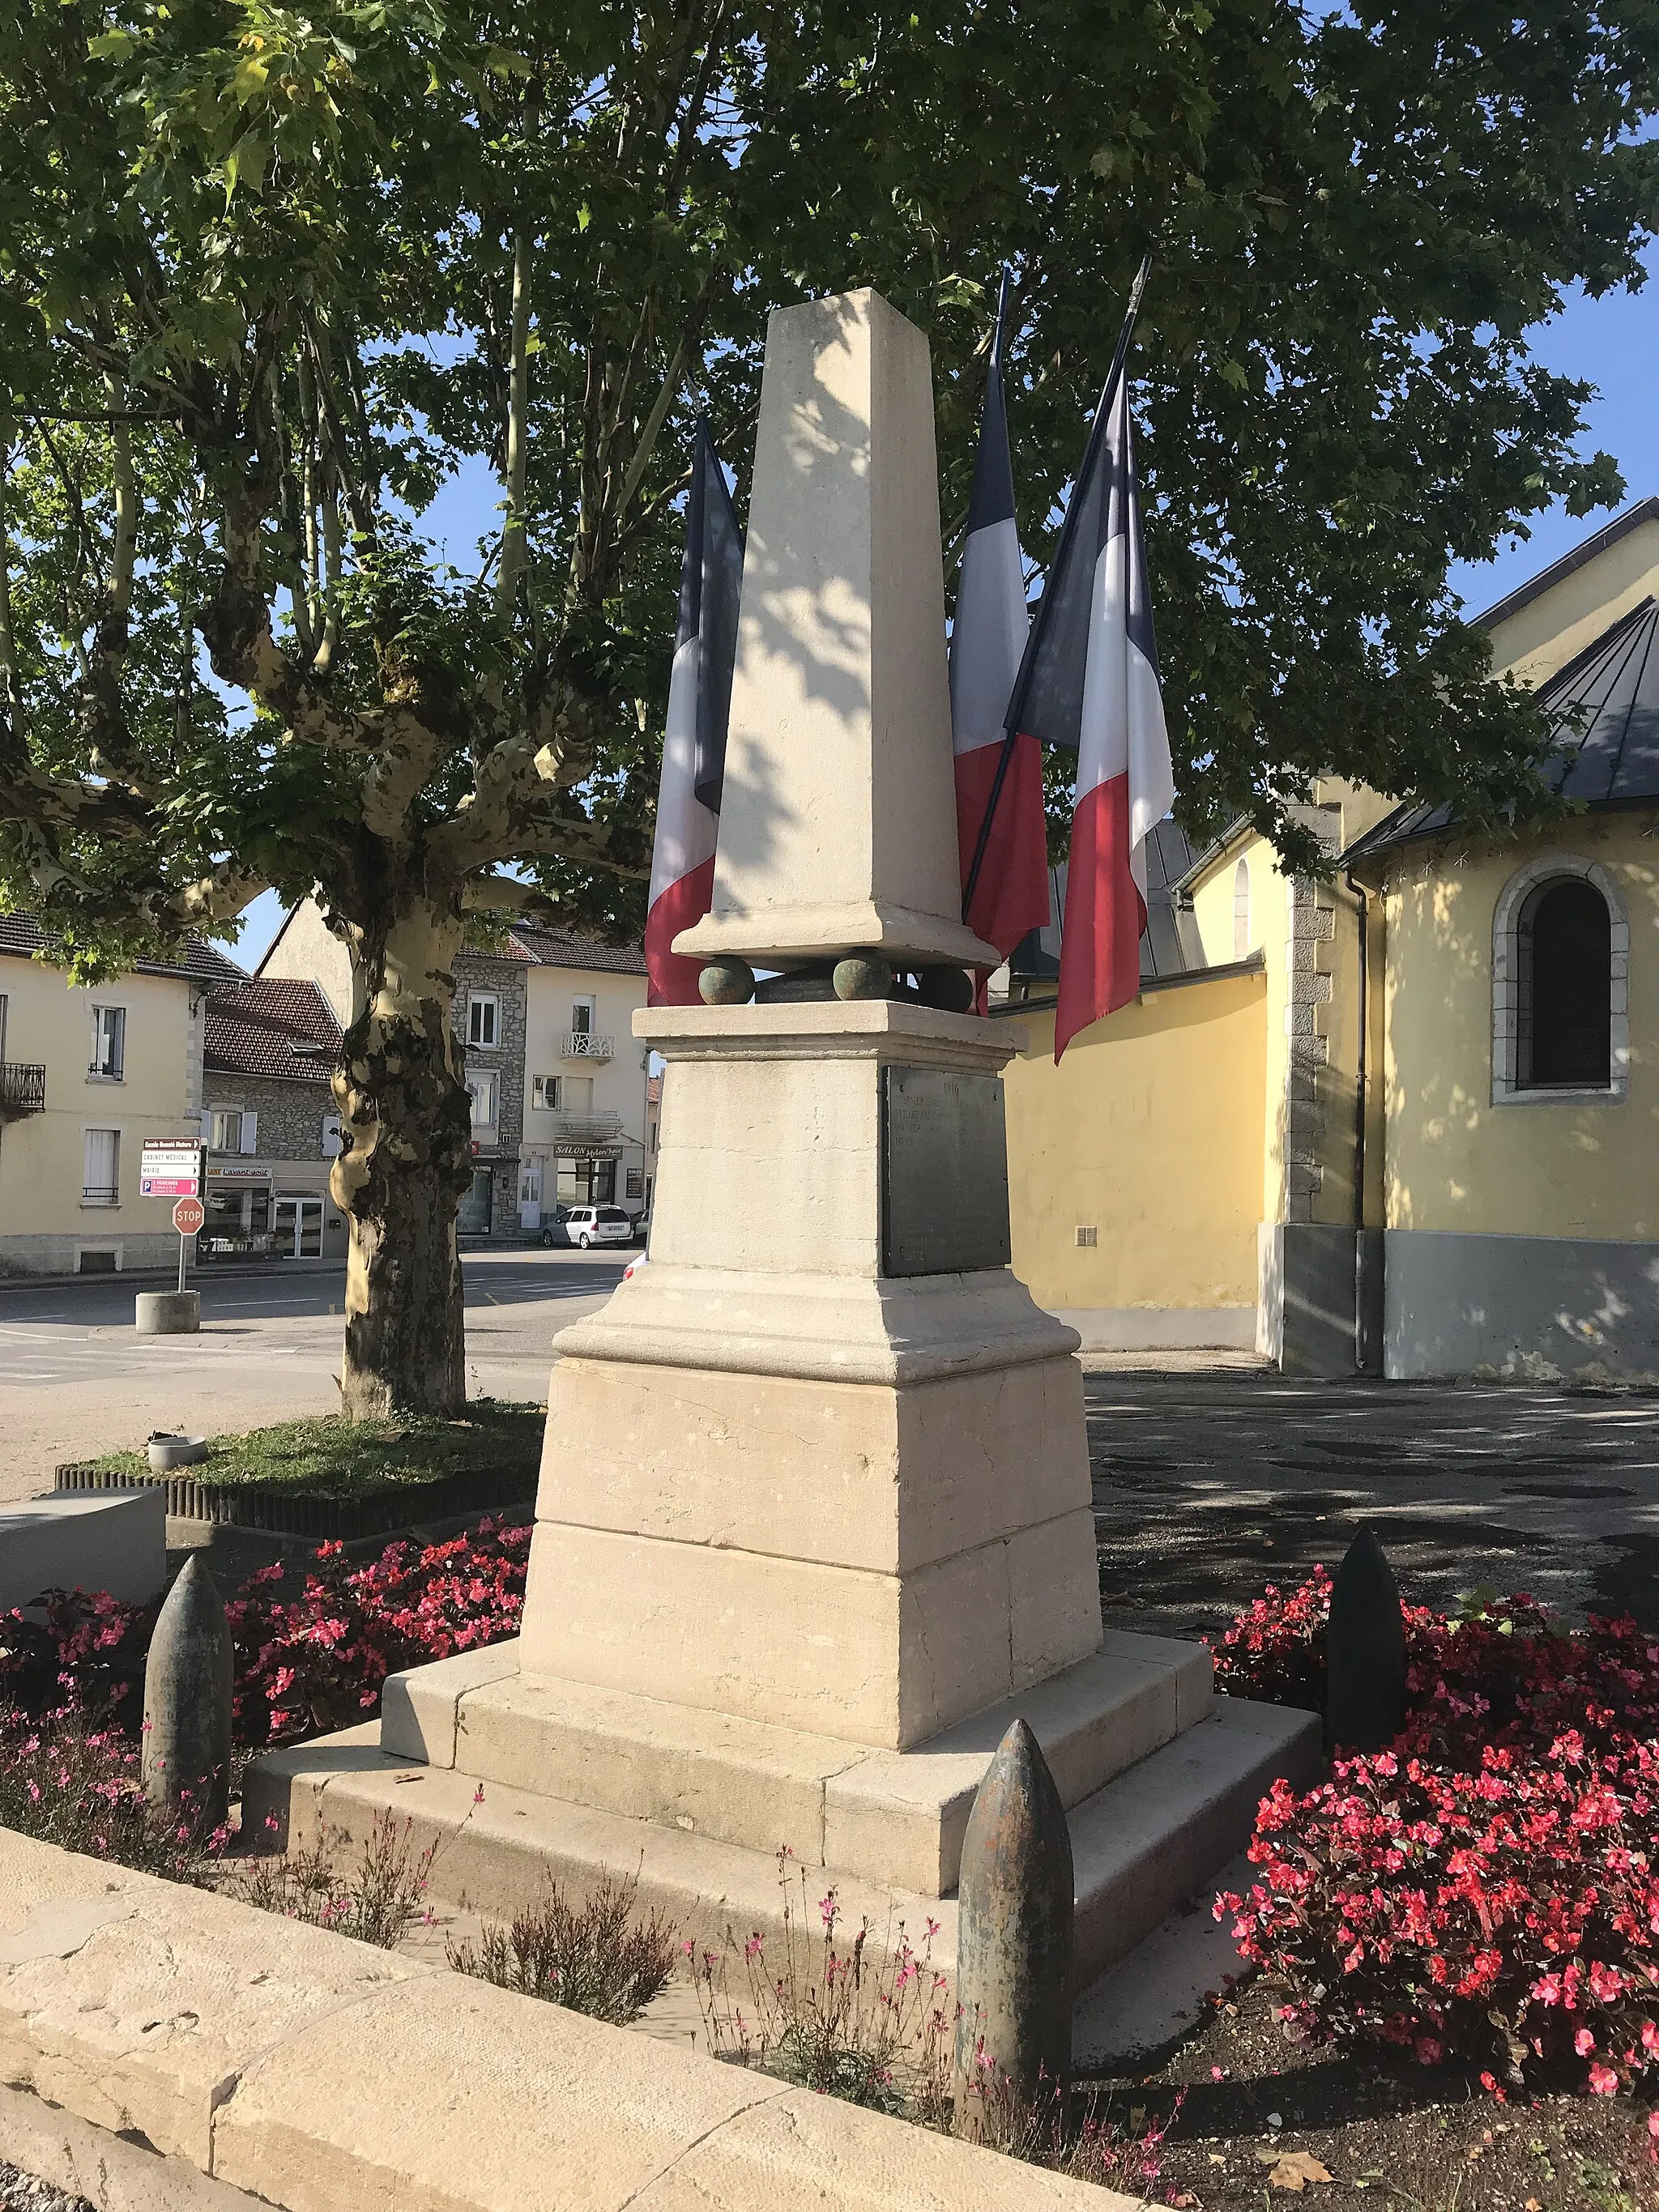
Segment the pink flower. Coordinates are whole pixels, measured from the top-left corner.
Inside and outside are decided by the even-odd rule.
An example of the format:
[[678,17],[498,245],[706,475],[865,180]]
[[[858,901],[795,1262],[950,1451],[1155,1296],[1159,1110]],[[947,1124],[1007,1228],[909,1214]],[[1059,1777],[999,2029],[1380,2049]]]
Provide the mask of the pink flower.
[[1616,2094],[1620,2085],[1619,2075],[1613,2068],[1598,2063],[1591,2065],[1589,2070],[1589,2082],[1590,2089],[1595,2094],[1610,2096]]
[[1573,2040],[1575,2051],[1581,2057],[1588,2057],[1595,2049],[1595,2038],[1589,2028],[1582,2027],[1576,2032]]

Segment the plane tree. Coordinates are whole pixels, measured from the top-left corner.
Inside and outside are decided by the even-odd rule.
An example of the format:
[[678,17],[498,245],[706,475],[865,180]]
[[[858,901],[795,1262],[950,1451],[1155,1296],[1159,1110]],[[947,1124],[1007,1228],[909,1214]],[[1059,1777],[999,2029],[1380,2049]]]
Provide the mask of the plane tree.
[[[1150,245],[1157,260],[1133,360],[1182,817],[1198,835],[1241,810],[1306,860],[1295,804],[1322,769],[1453,799],[1474,819],[1535,803],[1538,721],[1461,621],[1445,578],[1557,497],[1583,512],[1620,494],[1613,461],[1577,452],[1586,388],[1541,368],[1528,338],[1571,287],[1635,283],[1655,198],[1654,150],[1634,136],[1656,103],[1652,0],[1354,6],[1316,22],[1284,0],[1199,0],[1133,10],[1097,0],[945,0],[921,12],[865,0],[21,0],[0,30],[0,900],[39,914],[82,977],[204,932],[225,936],[256,896],[313,896],[352,959],[355,1007],[334,1079],[345,1143],[332,1178],[351,1236],[342,1391],[349,1413],[455,1409],[465,1395],[456,1207],[471,1175],[469,1107],[449,1019],[457,951],[516,914],[615,939],[640,928],[672,618],[679,500],[697,412],[740,471],[751,445],[767,310],[798,298],[873,282],[933,337],[947,535],[960,533],[996,275],[1014,268],[1011,408],[1028,547],[1045,552],[1135,264]],[[475,555],[435,544],[434,501],[487,513]]]

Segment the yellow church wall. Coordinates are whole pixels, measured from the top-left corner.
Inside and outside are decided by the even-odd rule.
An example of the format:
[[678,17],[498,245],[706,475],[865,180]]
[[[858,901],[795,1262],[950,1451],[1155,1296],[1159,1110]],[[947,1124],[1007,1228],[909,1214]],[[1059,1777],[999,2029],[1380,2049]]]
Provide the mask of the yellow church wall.
[[1236,959],[1235,904],[1238,865],[1243,861],[1249,872],[1249,914],[1244,951],[1263,957],[1266,972],[1260,988],[1263,1005],[1263,1035],[1258,1091],[1261,1110],[1255,1221],[1284,1219],[1286,1209],[1285,1124],[1290,1042],[1288,961],[1290,914],[1287,884],[1273,847],[1253,831],[1247,831],[1216,858],[1191,890],[1192,908],[1206,963],[1213,967]]
[[[1005,1072],[1013,1267],[1042,1306],[1060,1310],[1211,1309],[1254,1306],[1261,1170],[1265,1045],[1263,977],[1249,974],[1150,992],[1073,1041],[1060,1067],[1053,1066],[1053,1009],[1014,1009],[1029,1036],[1026,1048]],[[1075,1237],[1079,1224],[1096,1228],[1097,1244],[1079,1249]]]
[[1646,520],[1490,629],[1494,668],[1532,686],[1542,683],[1649,594],[1659,595],[1659,519]]
[[[1395,860],[1385,896],[1389,950],[1384,1073],[1389,1124],[1384,1201],[1389,1228],[1637,1241],[1659,1238],[1659,843],[1652,833],[1657,817],[1646,812],[1592,815],[1547,838],[1462,851],[1407,851]],[[1492,929],[1498,897],[1516,869],[1553,850],[1595,860],[1620,886],[1629,914],[1629,1091],[1623,1100],[1492,1103]]]

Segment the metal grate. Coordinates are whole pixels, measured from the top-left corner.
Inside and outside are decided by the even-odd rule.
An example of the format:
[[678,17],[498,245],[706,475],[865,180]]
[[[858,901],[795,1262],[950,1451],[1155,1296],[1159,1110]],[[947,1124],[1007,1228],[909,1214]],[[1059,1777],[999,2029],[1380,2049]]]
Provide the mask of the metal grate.
[[46,1069],[44,1065],[0,1062],[0,1115],[9,1118],[45,1110]]

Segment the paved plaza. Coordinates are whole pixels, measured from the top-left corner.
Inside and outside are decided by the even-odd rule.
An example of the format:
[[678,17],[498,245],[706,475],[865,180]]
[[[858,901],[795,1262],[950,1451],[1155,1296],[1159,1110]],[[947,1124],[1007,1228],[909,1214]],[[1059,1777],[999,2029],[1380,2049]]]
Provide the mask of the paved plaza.
[[1361,1519],[1372,1521],[1395,1566],[1404,1600],[1445,1606],[1483,1582],[1504,1594],[1522,1589],[1571,1613],[1628,1610],[1645,1626],[1659,1628],[1659,1394],[1582,1394],[1536,1388],[1295,1381],[1243,1357],[1187,1354],[1151,1368],[1140,1358],[1088,1361],[1087,1405],[1106,1617],[1113,1625],[1184,1636],[1213,1632],[1269,1581],[1291,1585],[1319,1563],[1333,1570]]
[[[1212,1632],[1269,1580],[1293,1583],[1318,1562],[1333,1568],[1361,1518],[1378,1527],[1407,1599],[1445,1604],[1477,1583],[1532,1592],[1571,1612],[1623,1608],[1659,1628],[1659,1395],[1571,1393],[1547,1388],[1295,1382],[1241,1354],[1176,1353],[1090,1358],[1085,1382],[1106,1616],[1113,1624],[1186,1636]],[[157,1425],[222,1432],[335,1407],[343,1291],[340,1268],[203,1277],[204,1328],[198,1339],[137,1339],[130,1281],[0,1283],[0,1502],[38,1492],[58,1462],[139,1442]],[[466,1257],[468,1381],[472,1395],[541,1401],[557,1329],[599,1309],[628,1258],[514,1249]]]

